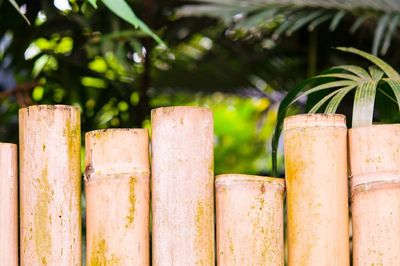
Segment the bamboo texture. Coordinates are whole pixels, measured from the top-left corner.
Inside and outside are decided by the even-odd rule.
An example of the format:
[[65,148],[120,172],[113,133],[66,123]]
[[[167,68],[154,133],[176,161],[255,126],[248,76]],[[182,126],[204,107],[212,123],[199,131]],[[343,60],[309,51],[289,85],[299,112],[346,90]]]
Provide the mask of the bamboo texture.
[[214,190],[213,161],[213,120],[211,111],[205,108],[191,107],[167,107],[153,110],[151,115],[152,131],[152,245],[153,266],[165,265],[215,265],[214,250]]
[[286,118],[284,122],[284,146],[287,197],[288,255],[288,265],[331,265],[344,266],[349,265],[349,236],[347,168],[347,132],[344,116],[333,114],[314,114],[312,115],[297,115]]
[[18,266],[18,197],[17,152],[17,147],[15,144],[5,143],[0,143],[0,265],[14,266]]
[[217,264],[223,266],[269,265],[284,266],[283,205],[284,183],[284,179],[266,177],[234,174],[218,175],[215,182],[216,200],[217,242]]
[[149,176],[149,150],[148,133],[146,129],[107,129],[92,131],[86,134],[86,167],[85,173],[87,244],[87,265],[134,265],[143,266],[150,265],[149,228],[150,183]]
[[353,236],[353,265],[400,265],[400,151],[400,125],[377,125],[366,127],[349,129],[349,146],[351,170],[352,177],[351,181]]
[[20,249],[21,265],[53,265],[62,266],[81,265],[81,188],[80,165],[80,115],[78,109],[72,106],[56,105],[39,105],[20,109],[19,115],[20,153]]

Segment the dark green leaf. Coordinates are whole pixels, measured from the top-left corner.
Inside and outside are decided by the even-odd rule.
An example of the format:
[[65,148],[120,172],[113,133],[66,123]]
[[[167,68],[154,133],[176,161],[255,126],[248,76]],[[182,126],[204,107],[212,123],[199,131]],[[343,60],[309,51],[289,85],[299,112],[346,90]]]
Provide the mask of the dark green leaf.
[[372,52],[375,56],[376,55],[378,54],[378,50],[382,41],[384,32],[386,29],[388,25],[389,19],[390,18],[389,14],[385,14],[387,15],[382,16],[378,23],[377,27],[376,27],[374,36]]
[[398,26],[400,16],[398,15],[394,15],[396,16],[393,16],[391,21],[390,22],[388,29],[386,32],[386,34],[381,50],[381,54],[385,55],[387,51],[390,45],[390,44],[392,37]]
[[345,15],[346,13],[345,11],[341,10],[342,11],[338,11],[333,18],[330,25],[329,30],[332,31],[336,30],[336,29],[338,25]]
[[102,0],[102,1],[111,11],[124,20],[131,24],[136,28],[139,28],[144,32],[150,36],[160,44],[166,46],[164,42],[153,32],[151,30],[144,22],[137,17],[131,8],[126,2],[125,0]]
[[347,93],[349,92],[357,86],[347,86],[349,87],[345,87],[339,90],[337,91],[339,91],[331,100],[328,104],[325,110],[325,113],[336,113],[338,107],[341,102]]

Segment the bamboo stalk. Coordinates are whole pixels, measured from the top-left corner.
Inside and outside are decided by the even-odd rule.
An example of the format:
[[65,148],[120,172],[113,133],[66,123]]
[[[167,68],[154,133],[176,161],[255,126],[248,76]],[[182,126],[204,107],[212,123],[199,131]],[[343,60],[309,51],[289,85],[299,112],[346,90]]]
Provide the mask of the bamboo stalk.
[[144,129],[108,129],[92,131],[86,134],[86,169],[85,174],[87,241],[87,265],[134,265],[143,266],[150,265],[149,250],[149,209],[150,199],[149,174],[148,132]]
[[349,265],[349,236],[347,168],[347,133],[344,115],[336,115],[314,114],[312,115],[299,115],[286,118],[284,122],[284,142],[288,221],[288,265],[333,265],[342,266]]
[[72,106],[56,105],[40,105],[21,109],[19,113],[20,155],[20,214],[21,218],[20,225],[21,234],[20,247],[21,265],[81,265],[81,206],[80,149],[80,115],[78,109]]
[[213,189],[214,185],[213,166],[213,121],[211,111],[205,108],[191,107],[168,107],[152,110],[152,123],[152,247],[153,265],[214,265],[214,200]]
[[233,174],[217,176],[215,181],[216,197],[217,248],[217,265],[224,265],[239,266],[244,265],[284,265],[283,209],[284,179],[256,176]]
[[400,150],[400,125],[376,125],[367,127],[349,129],[350,158],[352,178],[351,183],[353,235],[353,265],[400,265]]
[[18,266],[18,203],[17,158],[17,147],[15,144],[5,143],[0,143],[0,265],[14,266]]

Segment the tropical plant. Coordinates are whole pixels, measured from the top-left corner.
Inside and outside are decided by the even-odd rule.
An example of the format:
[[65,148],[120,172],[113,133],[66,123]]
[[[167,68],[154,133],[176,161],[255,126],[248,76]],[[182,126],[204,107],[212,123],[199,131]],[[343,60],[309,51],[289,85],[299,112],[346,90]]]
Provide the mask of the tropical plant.
[[[165,43],[145,24],[142,20],[138,18],[134,12],[125,0],[101,0],[102,3],[111,11],[119,17],[132,25],[137,29],[139,29],[144,33],[152,37],[156,41],[160,44],[165,46]],[[21,10],[19,6],[15,0],[8,0],[24,19],[30,26],[30,21]],[[87,0],[93,7],[97,9],[97,0]],[[0,5],[1,3],[2,0],[0,0]]]
[[199,0],[195,0],[180,9],[180,14],[186,16],[210,16],[222,19],[229,26],[231,31],[240,32],[246,36],[250,34],[267,32],[271,34],[273,41],[285,34],[290,35],[303,28],[307,28],[308,31],[312,31],[322,25],[329,25],[329,30],[334,31],[342,21],[347,20],[352,22],[349,28],[350,33],[354,33],[361,28],[362,25],[376,25],[372,47],[372,53],[376,55],[379,53],[384,54],[388,51],[392,38],[396,34],[400,21],[400,2],[396,0],[377,1],[375,0],[355,0],[349,1],[333,0],[327,1],[313,0]]
[[[290,106],[301,98],[317,92],[333,90],[316,102],[309,111],[309,113],[315,113],[325,107],[324,113],[336,113],[339,105],[350,91],[355,91],[352,115],[352,128],[372,125],[375,100],[377,91],[380,91],[385,96],[398,105],[400,112],[400,74],[391,66],[381,59],[373,55],[355,48],[337,47],[338,50],[358,55],[370,61],[374,64],[367,69],[354,65],[342,65],[334,67],[317,76],[305,80],[301,82],[290,91],[282,101],[279,107],[278,111],[276,127],[272,141],[272,159],[273,171],[276,176],[277,172],[277,148],[280,134],[282,130],[283,122],[287,111]],[[391,89],[391,93],[385,90],[385,85]]]

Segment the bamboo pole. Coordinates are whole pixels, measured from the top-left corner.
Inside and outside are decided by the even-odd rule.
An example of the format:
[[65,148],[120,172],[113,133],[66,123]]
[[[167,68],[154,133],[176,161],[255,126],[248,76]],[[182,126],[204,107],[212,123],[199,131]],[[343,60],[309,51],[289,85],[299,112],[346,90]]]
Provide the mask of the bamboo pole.
[[19,113],[20,155],[20,224],[21,228],[20,247],[21,265],[81,265],[81,206],[80,149],[80,115],[78,109],[72,106],[56,105],[38,105],[21,109]]
[[211,111],[205,108],[191,107],[166,107],[153,110],[151,115],[152,127],[152,247],[153,265],[214,265],[214,200],[213,189],[214,185],[213,166],[213,120]]
[[217,249],[217,264],[220,265],[240,266],[245,265],[284,265],[283,209],[284,179],[266,177],[234,174],[218,175],[215,182],[216,198]]
[[400,143],[400,125],[376,125],[368,127],[349,129],[350,158],[352,178],[351,182],[353,237],[353,265],[400,265]]
[[284,122],[284,145],[286,178],[288,222],[288,265],[333,265],[342,266],[349,265],[349,238],[347,156],[347,133],[344,115],[328,114],[314,114],[312,115],[297,115],[286,118]]
[[150,197],[149,172],[148,133],[146,129],[108,129],[92,131],[86,134],[86,166],[85,177],[87,238],[87,265],[134,265],[143,266],[150,265],[149,251],[149,211]]
[[5,143],[0,143],[0,265],[14,266],[18,266],[18,197],[17,164],[17,147],[15,144]]

